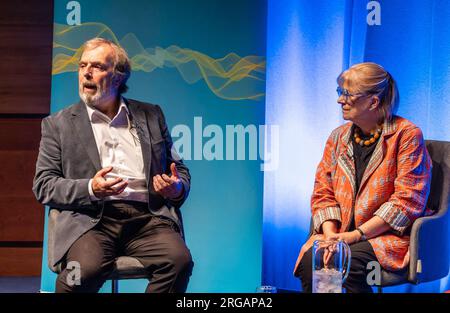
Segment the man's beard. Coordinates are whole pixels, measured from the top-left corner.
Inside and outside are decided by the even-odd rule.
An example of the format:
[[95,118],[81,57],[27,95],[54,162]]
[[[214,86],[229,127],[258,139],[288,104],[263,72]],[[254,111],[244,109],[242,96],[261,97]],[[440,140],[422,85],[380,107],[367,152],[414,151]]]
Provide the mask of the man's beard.
[[[94,107],[98,106],[98,105],[102,99],[106,98],[107,94],[104,87],[99,84],[95,84],[90,82],[86,82],[79,85],[79,95],[82,101],[88,105],[92,107]],[[84,87],[87,86],[96,87],[96,91],[94,95],[83,92],[83,87]]]

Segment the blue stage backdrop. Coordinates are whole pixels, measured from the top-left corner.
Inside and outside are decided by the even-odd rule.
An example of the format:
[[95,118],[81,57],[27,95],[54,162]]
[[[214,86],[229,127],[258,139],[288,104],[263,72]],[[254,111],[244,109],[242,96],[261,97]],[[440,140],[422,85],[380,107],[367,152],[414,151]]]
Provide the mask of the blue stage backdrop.
[[[447,20],[450,15],[450,1],[392,0],[373,1],[367,10],[368,0],[311,1],[307,0],[268,0],[268,9],[266,123],[280,124],[280,157],[278,170],[266,173],[264,179],[263,282],[281,288],[299,290],[299,281],[293,277],[292,272],[298,252],[308,233],[310,217],[310,199],[316,166],[320,160],[326,140],[331,130],[343,123],[336,99],[336,77],[343,70],[356,63],[370,61],[381,64],[397,79],[401,96],[398,114],[409,119],[421,127],[426,139],[450,140],[450,25]],[[439,292],[450,289],[450,284],[447,277],[442,280],[416,286],[408,285],[386,288],[385,292]],[[379,7],[379,16],[374,16],[374,5]],[[372,22],[367,22],[367,15]]]
[[[106,7],[103,1],[68,1],[56,0],[52,95],[52,113],[78,100],[77,90],[76,59],[81,42],[91,37],[102,36],[115,40],[128,50],[133,61],[133,71],[127,96],[162,105],[177,146],[193,174],[191,195],[183,209],[186,226],[186,236],[196,264],[189,288],[190,292],[253,291],[260,282],[286,289],[299,290],[299,282],[291,273],[298,253],[309,232],[310,200],[315,171],[329,133],[343,122],[335,94],[337,74],[353,64],[369,60],[383,65],[398,81],[401,99],[398,113],[422,127],[426,139],[450,140],[450,26],[447,21],[450,11],[450,2],[445,0],[424,1],[384,0],[377,1],[357,0],[316,1],[302,0],[194,1],[109,1]],[[450,284],[447,277],[442,280],[417,286],[406,285],[384,289],[388,292],[438,292],[450,289]],[[55,275],[48,271],[44,252],[42,291],[53,291]],[[239,151],[240,139],[231,142],[226,130],[240,130],[245,132],[245,151]],[[132,281],[121,284],[121,292],[143,291],[145,281]],[[271,156],[276,161],[268,165],[260,151],[267,130],[272,147],[266,147],[266,160]],[[265,85],[266,51],[267,39],[267,85]],[[80,7],[81,18],[77,21],[76,4]],[[379,8],[378,16],[373,16],[374,5]],[[263,175],[260,166],[269,165]],[[258,137],[256,144],[250,138]],[[267,128],[257,127],[265,123]],[[69,25],[78,22],[82,25]]]
[[[264,125],[266,24],[266,2],[259,0],[219,0],[215,1],[153,0],[108,1],[94,0],[67,1],[55,0],[51,111],[55,112],[78,101],[77,64],[82,42],[96,36],[108,38],[122,45],[127,51],[132,61],[132,70],[127,97],[161,105],[163,109],[176,146],[192,173],[192,186],[190,196],[182,208],[185,225],[186,239],[195,263],[188,292],[252,292],[261,282],[263,174],[261,167],[263,155],[258,153],[262,146],[260,125]],[[49,292],[54,291],[55,276],[47,267],[47,253],[44,249],[41,290]],[[141,280],[120,282],[120,292],[142,292],[148,282]],[[110,285],[106,283],[102,290],[106,292]]]

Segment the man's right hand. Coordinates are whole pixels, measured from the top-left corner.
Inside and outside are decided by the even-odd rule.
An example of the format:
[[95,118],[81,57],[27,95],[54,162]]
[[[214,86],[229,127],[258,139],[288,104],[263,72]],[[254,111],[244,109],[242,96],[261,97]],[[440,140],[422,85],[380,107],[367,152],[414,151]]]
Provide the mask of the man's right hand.
[[110,166],[102,169],[96,173],[92,180],[92,190],[95,196],[101,199],[105,197],[117,195],[123,192],[127,186],[128,182],[119,177],[115,178],[106,179],[105,176],[108,173],[112,171],[113,167]]

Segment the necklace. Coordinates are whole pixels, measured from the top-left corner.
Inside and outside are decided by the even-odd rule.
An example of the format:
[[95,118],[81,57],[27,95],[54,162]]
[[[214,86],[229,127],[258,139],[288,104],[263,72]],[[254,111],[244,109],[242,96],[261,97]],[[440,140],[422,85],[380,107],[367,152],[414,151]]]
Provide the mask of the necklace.
[[370,131],[370,138],[368,139],[362,139],[360,136],[360,129],[359,127],[355,127],[354,134],[354,138],[356,143],[362,146],[369,146],[376,142],[377,140],[380,136],[382,132],[383,126],[383,124],[379,125],[377,125],[376,128]]

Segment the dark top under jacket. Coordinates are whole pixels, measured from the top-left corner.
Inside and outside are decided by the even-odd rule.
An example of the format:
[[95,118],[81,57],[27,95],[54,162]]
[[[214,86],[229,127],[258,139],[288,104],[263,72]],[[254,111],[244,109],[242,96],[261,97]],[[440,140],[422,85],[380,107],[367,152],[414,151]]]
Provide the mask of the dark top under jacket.
[[[363,176],[363,175],[377,144],[377,141],[371,145],[367,146],[362,146],[354,141],[354,137],[355,127],[353,127],[351,138],[352,138],[353,152],[355,168],[355,187],[356,193],[358,193]],[[349,231],[353,231],[356,227],[355,226],[355,221],[353,216]],[[366,140],[370,139],[370,135],[366,136],[363,134],[361,134],[360,137],[362,140]]]

